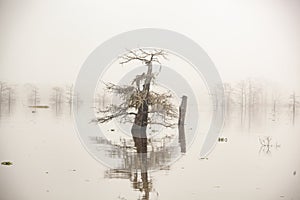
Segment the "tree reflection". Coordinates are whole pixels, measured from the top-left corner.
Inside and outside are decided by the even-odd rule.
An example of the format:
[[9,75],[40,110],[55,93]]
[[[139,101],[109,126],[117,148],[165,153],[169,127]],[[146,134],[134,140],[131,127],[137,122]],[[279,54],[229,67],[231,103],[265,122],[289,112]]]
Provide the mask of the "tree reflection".
[[[176,142],[174,143],[170,142],[177,139],[168,137],[161,139],[162,143],[158,144],[154,139],[148,139],[148,148],[144,146],[143,149],[148,149],[147,153],[137,153],[134,141],[121,142],[123,143],[116,145],[104,138],[100,137],[91,137],[90,140],[102,150],[105,149],[106,155],[116,160],[120,160],[116,167],[105,171],[105,178],[114,179],[126,179],[130,180],[132,188],[136,191],[140,191],[140,195],[139,199],[145,200],[156,199],[158,193],[153,186],[153,183],[151,177],[151,172],[155,170],[169,170],[169,166],[176,156],[181,155],[181,146],[183,145]],[[141,144],[146,146],[146,143]]]
[[272,139],[270,136],[265,136],[267,137],[259,138],[259,143],[260,141],[261,146],[259,150],[259,154],[263,153],[269,155],[271,154],[271,149],[273,148],[277,149],[276,150],[280,148],[280,143],[279,145],[276,141],[276,144],[271,143]]

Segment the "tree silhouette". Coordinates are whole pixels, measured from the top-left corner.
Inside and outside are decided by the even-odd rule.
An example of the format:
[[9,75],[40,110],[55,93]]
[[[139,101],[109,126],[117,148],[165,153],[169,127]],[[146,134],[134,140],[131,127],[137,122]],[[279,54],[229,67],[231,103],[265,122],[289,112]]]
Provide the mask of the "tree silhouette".
[[[103,109],[99,109],[98,113],[101,115],[94,120],[99,123],[104,123],[118,117],[122,123],[132,123],[131,133],[138,153],[143,153],[147,152],[147,136],[146,131],[148,124],[157,124],[166,127],[172,127],[178,123],[174,123],[174,119],[177,119],[178,114],[175,106],[172,102],[173,97],[170,92],[156,92],[151,90],[151,85],[155,83],[155,79],[159,74],[161,67],[160,59],[167,59],[167,54],[165,51],[156,49],[152,50],[139,48],[141,49],[131,50],[124,55],[120,57],[120,64],[123,65],[133,61],[140,61],[147,69],[147,71],[141,74],[136,75],[136,76],[129,85],[116,85],[112,83],[105,83],[107,91],[118,96],[120,100],[120,104],[112,104]],[[159,64],[160,68],[157,72],[153,72],[153,64]]]

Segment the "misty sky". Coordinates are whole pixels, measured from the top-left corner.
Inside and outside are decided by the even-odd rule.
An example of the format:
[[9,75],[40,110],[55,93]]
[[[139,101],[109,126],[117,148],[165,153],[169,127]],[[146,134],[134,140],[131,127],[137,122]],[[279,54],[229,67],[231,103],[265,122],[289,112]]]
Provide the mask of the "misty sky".
[[169,29],[183,34],[195,41],[208,53],[218,69],[223,80],[232,81],[249,77],[256,77],[278,83],[284,87],[293,90],[299,90],[300,60],[300,1],[294,0],[260,0],[244,1],[238,0],[182,1],[166,0],[162,1],[154,0],[113,0],[109,1],[61,0],[42,1],[38,0],[17,1],[13,0],[0,0],[0,80],[18,83],[37,83],[62,84],[74,82],[81,65],[88,56],[98,45],[115,35],[135,29],[148,27]]

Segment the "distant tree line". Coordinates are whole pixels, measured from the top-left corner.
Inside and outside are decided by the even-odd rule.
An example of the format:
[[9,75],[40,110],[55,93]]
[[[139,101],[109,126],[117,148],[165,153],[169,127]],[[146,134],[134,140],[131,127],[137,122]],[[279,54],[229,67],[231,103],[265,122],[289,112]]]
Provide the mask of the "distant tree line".
[[[241,122],[244,122],[246,118],[250,121],[253,114],[262,111],[270,110],[275,116],[279,109],[280,108],[285,107],[289,109],[294,122],[299,105],[299,96],[294,91],[289,93],[285,91],[281,92],[279,89],[258,80],[248,78],[250,79],[243,80],[233,83],[226,82],[221,86],[216,86],[214,91],[210,91],[211,96],[215,101],[214,109],[219,109],[216,107],[220,106],[224,108],[227,117],[230,117],[231,112],[239,112]],[[49,99],[46,105],[48,104],[58,113],[64,105],[68,107],[71,114],[72,105],[76,105],[77,110],[81,102],[79,94],[74,94],[73,85],[69,85],[67,86],[53,86]],[[16,101],[16,91],[17,85],[1,81],[0,82],[0,113],[5,111],[10,112]],[[41,104],[40,92],[37,86],[30,84],[27,93],[27,99],[28,105],[36,107]],[[95,107],[104,109],[108,104],[108,98],[106,93],[104,90],[95,94],[94,102]],[[217,93],[221,91],[222,87],[224,94],[224,101],[222,105],[220,105]]]

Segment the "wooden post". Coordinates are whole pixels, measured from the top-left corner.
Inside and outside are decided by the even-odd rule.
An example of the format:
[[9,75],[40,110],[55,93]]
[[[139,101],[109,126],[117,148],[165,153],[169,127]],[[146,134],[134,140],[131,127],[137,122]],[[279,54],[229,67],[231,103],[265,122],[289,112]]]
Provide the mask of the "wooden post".
[[186,144],[185,135],[185,131],[184,127],[185,119],[187,104],[187,96],[182,96],[182,99],[181,104],[179,108],[179,119],[178,123],[179,137],[179,141],[182,153],[186,153]]

